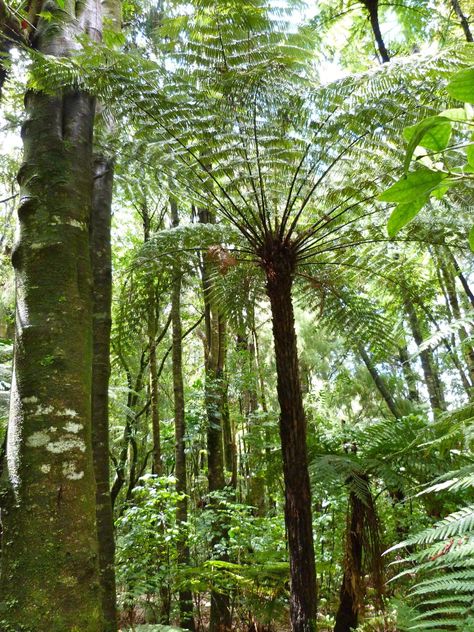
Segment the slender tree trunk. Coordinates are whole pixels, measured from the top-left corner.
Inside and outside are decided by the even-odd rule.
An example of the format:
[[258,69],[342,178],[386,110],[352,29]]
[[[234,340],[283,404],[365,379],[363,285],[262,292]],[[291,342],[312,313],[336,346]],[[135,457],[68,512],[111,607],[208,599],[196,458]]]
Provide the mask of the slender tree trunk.
[[364,512],[359,509],[361,501],[351,492],[349,500],[350,513],[346,533],[345,552],[343,566],[344,570],[340,590],[340,600],[335,622],[334,632],[353,632],[358,626],[361,591],[363,543],[363,524],[361,520]]
[[[83,632],[103,632],[97,558],[96,499],[91,440],[92,286],[88,228],[92,199],[92,136],[95,104],[90,96],[78,93],[51,96],[29,93],[26,98],[27,119],[23,126],[24,162],[19,175],[23,201],[19,207],[20,237],[13,255],[17,289],[16,341],[7,452],[7,472],[9,491],[2,508],[3,537],[0,585],[2,604],[0,629],[58,632],[79,629]],[[76,43],[75,35],[87,33],[96,40],[100,15],[97,4],[90,2],[78,4],[66,2],[65,13],[76,17],[65,29],[59,27],[44,37],[46,23],[40,22],[37,33],[38,48],[42,52],[57,55],[67,54]]]
[[228,400],[228,383],[223,384],[223,394],[222,392],[223,402],[222,410],[223,416],[223,430],[224,452],[224,456],[225,470],[231,473],[230,486],[235,489],[237,488],[237,451],[235,441],[233,424],[230,415]]
[[[184,532],[186,528],[188,516],[186,457],[186,429],[182,358],[182,341],[183,335],[181,317],[181,299],[182,273],[177,265],[173,271],[171,303],[172,333],[172,362],[175,427],[175,465],[176,487],[177,492],[183,495],[182,499],[178,501],[176,516],[177,526]],[[192,594],[189,589],[180,589],[179,596],[180,626],[185,629],[195,631],[195,626],[193,616],[193,607]],[[189,565],[190,554],[186,536],[183,532],[177,544],[178,563],[184,566]],[[175,227],[179,225],[179,218],[176,202],[172,198],[171,209],[172,225]]]
[[[127,409],[123,434],[121,450],[116,465],[116,475],[111,490],[111,497],[112,507],[114,508],[118,497],[126,481],[126,470],[130,446],[133,441],[133,436],[138,416],[136,410],[140,395],[139,395],[143,388],[143,380],[144,374],[147,364],[145,351],[141,353],[140,366],[134,383],[129,369],[124,359],[121,358],[123,364],[127,375],[127,382],[129,391],[127,398]],[[130,482],[132,477],[128,477]]]
[[150,351],[150,399],[152,430],[153,452],[153,459],[152,472],[158,476],[162,476],[161,443],[160,416],[159,405],[159,391],[157,369],[156,344],[156,317],[154,313],[150,317],[149,335]]
[[0,97],[1,99],[3,87],[8,75],[8,66],[10,62],[10,52],[15,42],[24,43],[26,39],[22,32],[20,20],[10,9],[4,1],[0,0]]
[[417,388],[417,378],[415,373],[411,365],[407,347],[406,345],[399,347],[399,357],[402,370],[405,380],[408,392],[408,399],[413,402],[419,402],[420,400],[419,394]]
[[378,0],[361,0],[368,12],[372,30],[382,62],[387,64],[390,60],[390,57],[385,45],[380,28],[378,9]]
[[[440,257],[438,263],[444,283],[446,292],[448,305],[452,313],[453,319],[460,320],[462,315],[455,284],[455,279],[448,263]],[[461,348],[469,374],[469,379],[465,385],[468,393],[472,398],[473,393],[474,379],[474,348],[469,342],[469,335],[464,327],[460,327],[458,330],[459,339],[461,344]]]
[[97,505],[96,509],[99,550],[99,567],[105,628],[103,632],[116,632],[117,626],[115,571],[114,561],[115,549],[113,516],[110,492],[108,393],[110,370],[110,342],[111,320],[112,278],[111,239],[110,241],[112,192],[113,186],[113,162],[102,156],[96,156],[94,163],[94,177],[90,234],[91,232],[91,256],[93,279],[93,355],[92,378],[92,443],[93,447]]
[[[212,298],[212,284],[210,276],[212,262],[205,255],[202,267],[202,278],[205,312],[205,403],[208,420],[207,438],[208,466],[208,488],[210,493],[225,490],[225,480],[223,434],[223,399],[224,377],[225,343],[225,328],[224,321]],[[209,632],[230,632],[232,628],[232,621],[229,596],[212,590],[211,597],[211,609],[209,627]],[[225,534],[225,529],[217,517],[214,527],[216,533],[211,538],[213,548],[217,545]],[[203,210],[200,214],[200,222],[205,223],[211,223],[213,218],[209,213]],[[210,508],[218,509],[214,500],[211,499]],[[219,559],[228,560],[226,553],[219,555]]]
[[[156,348],[157,346],[158,322],[158,304],[153,285],[151,285],[148,297],[149,304],[148,313],[148,332],[149,354],[150,399],[153,449],[152,473],[160,476],[162,475],[161,444],[160,413],[160,406]],[[151,231],[151,219],[146,199],[145,199],[142,206],[141,213],[143,224],[144,242],[149,242]]]
[[471,305],[474,309],[474,294],[471,289],[468,282],[461,269],[458,262],[452,253],[448,248],[447,250],[448,254],[453,264],[453,266],[464,290],[465,294]]
[[[380,541],[380,526],[375,502],[371,493],[368,476],[363,473],[359,473],[360,478],[366,485],[365,499],[361,499],[360,495],[351,490],[349,494],[349,509],[346,529],[345,546],[343,566],[344,571],[340,591],[340,602],[336,617],[334,632],[351,632],[356,629],[363,610],[365,592],[364,571],[370,573],[371,578],[376,597],[375,604],[383,611],[383,597],[385,582],[382,554],[383,548]],[[352,476],[345,482],[352,488],[354,483]]]
[[383,379],[378,372],[373,361],[368,354],[362,345],[358,345],[358,351],[372,378],[376,387],[386,404],[392,414],[397,418],[401,418],[401,413],[394,400]]
[[472,43],[474,40],[472,35],[467,17],[464,14],[458,1],[459,0],[450,0],[451,6],[459,20],[460,24],[465,36],[466,41]]
[[[438,371],[431,350],[426,349],[420,352],[420,359],[431,406],[434,414],[440,411],[446,410],[446,405],[444,399],[444,394]],[[405,295],[404,300],[405,309],[408,317],[414,340],[419,348],[423,341],[423,336],[420,322],[414,305],[409,297]]]
[[285,488],[285,520],[288,537],[291,582],[290,613],[293,632],[313,632],[316,628],[316,578],[312,523],[311,495],[307,459],[306,434],[306,423],[299,376],[297,343],[291,294],[293,269],[290,255],[284,252],[273,256],[266,265],[267,291],[271,306],[276,362],[278,399],[280,407],[280,435],[281,439]]

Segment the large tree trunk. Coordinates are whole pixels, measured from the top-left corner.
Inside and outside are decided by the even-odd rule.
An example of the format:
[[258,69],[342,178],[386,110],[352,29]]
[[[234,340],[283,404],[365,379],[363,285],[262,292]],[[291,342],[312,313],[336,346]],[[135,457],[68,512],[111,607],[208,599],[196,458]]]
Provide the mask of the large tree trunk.
[[[175,427],[175,465],[176,489],[179,494],[183,494],[183,498],[178,501],[176,516],[177,525],[183,532],[186,528],[188,515],[186,467],[186,449],[185,440],[186,434],[182,355],[182,343],[181,300],[182,274],[177,265],[173,272],[171,304],[172,332],[172,362]],[[193,604],[191,591],[182,589],[179,593],[180,626],[185,629],[195,631],[195,626],[193,616]],[[178,562],[183,566],[189,565],[189,549],[186,536],[182,534],[178,541]],[[171,208],[172,224],[175,228],[179,223],[178,210],[175,200],[171,200]]]
[[[93,101],[89,95],[73,93],[50,96],[29,93],[26,98],[27,119],[23,126],[24,162],[19,175],[22,199],[19,210],[20,236],[13,255],[17,289],[16,341],[7,452],[8,493],[2,508],[3,537],[0,587],[2,600],[1,625],[2,630],[30,629],[39,632],[62,632],[79,629],[83,632],[103,632],[97,557],[96,500],[91,441],[92,286],[88,224],[91,213]],[[75,34],[87,33],[95,38],[99,15],[98,6],[91,2],[77,4],[66,2],[65,11],[76,18],[65,28],[48,29],[40,23],[37,32],[38,49],[42,52],[58,55],[67,54],[76,43]]]
[[291,256],[284,252],[272,257],[271,263],[266,266],[267,290],[271,305],[276,362],[278,399],[280,407],[280,434],[282,449],[284,481],[285,485],[285,519],[288,538],[291,583],[290,610],[292,628],[293,632],[313,632],[316,628],[316,577],[312,525],[311,495],[307,461],[306,432],[306,423],[299,376],[297,343],[291,292],[292,288],[292,273]]
[[112,286],[112,266],[110,233],[111,227],[111,211],[113,180],[113,162],[102,156],[96,156],[94,166],[94,178],[91,223],[91,257],[93,277],[93,356],[92,379],[92,436],[95,476],[97,488],[97,525],[99,549],[99,565],[103,610],[105,623],[104,632],[117,632],[116,592],[114,559],[115,549],[113,516],[110,492],[109,442],[108,392],[110,372],[110,342]]

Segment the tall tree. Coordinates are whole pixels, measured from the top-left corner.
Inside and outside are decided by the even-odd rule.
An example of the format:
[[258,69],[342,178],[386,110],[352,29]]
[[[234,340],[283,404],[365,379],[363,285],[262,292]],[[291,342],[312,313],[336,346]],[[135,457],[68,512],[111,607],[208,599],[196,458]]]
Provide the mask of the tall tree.
[[[101,632],[103,628],[97,561],[96,506],[91,437],[92,304],[90,288],[92,283],[88,227],[92,202],[92,134],[94,118],[94,100],[90,95],[66,89],[49,96],[39,93],[29,93],[26,98],[26,120],[23,127],[24,163],[19,175],[23,201],[19,208],[20,236],[13,255],[17,290],[17,310],[14,373],[7,453],[7,492],[2,513],[4,533],[0,584],[2,603],[1,627],[6,630],[30,629],[57,632],[78,628],[87,632]],[[76,37],[87,35],[95,41],[100,37],[101,17],[99,3],[90,0],[80,4],[67,1],[64,7],[49,3],[39,3],[52,19],[40,18],[35,33],[35,46],[40,52],[59,57],[71,54],[79,45]]]
[[116,592],[114,559],[115,551],[114,527],[110,488],[109,445],[109,399],[108,395],[110,371],[110,344],[112,284],[111,227],[111,213],[113,182],[113,161],[102,156],[96,156],[94,162],[94,174],[91,221],[90,226],[90,241],[93,282],[93,335],[91,416],[92,420],[92,440],[97,497],[97,525],[99,552],[99,565],[103,612],[105,623],[104,632],[117,632]]
[[[176,516],[177,523],[182,530],[186,529],[188,516],[186,454],[186,432],[185,409],[182,358],[182,338],[181,305],[182,273],[178,266],[174,266],[172,284],[171,309],[172,331],[172,363],[175,423],[175,458],[176,490],[182,497],[178,502]],[[180,622],[181,626],[188,630],[194,630],[195,628],[192,612],[193,608],[192,595],[190,589],[180,590],[179,596]],[[178,542],[178,562],[184,565],[189,564],[189,549],[186,536],[183,532]],[[171,206],[171,217],[173,227],[177,227],[179,223],[178,209],[176,200],[172,198],[170,202]]]
[[[205,403],[208,421],[207,432],[208,489],[210,493],[223,491],[226,485],[224,463],[223,424],[224,413],[223,409],[224,403],[223,391],[225,387],[224,381],[225,341],[225,320],[213,296],[212,279],[212,272],[215,267],[212,254],[209,252],[204,254],[201,268],[205,315],[205,331],[204,344],[205,366]],[[228,595],[214,590],[211,594],[210,632],[230,632],[232,625],[229,599]],[[214,528],[215,532],[211,536],[213,547],[221,541],[223,526],[218,516],[219,500],[214,498],[210,505],[216,512]],[[213,223],[215,219],[214,214],[205,209],[201,209],[199,213],[200,222],[204,224]],[[227,559],[226,554],[219,556]]]

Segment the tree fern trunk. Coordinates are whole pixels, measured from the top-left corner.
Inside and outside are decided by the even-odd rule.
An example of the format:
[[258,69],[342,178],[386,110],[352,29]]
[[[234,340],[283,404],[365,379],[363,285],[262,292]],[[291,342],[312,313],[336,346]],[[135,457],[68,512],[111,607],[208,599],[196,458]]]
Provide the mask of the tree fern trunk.
[[91,223],[91,257],[93,277],[93,358],[92,381],[92,439],[94,459],[94,467],[97,490],[97,523],[99,550],[99,565],[103,612],[105,623],[104,632],[117,632],[116,592],[114,559],[115,551],[113,515],[110,493],[108,394],[110,371],[110,342],[112,286],[112,267],[110,234],[111,228],[111,211],[113,180],[113,162],[102,156],[97,156],[95,160]]
[[280,434],[282,449],[284,481],[285,485],[285,515],[290,563],[291,590],[290,601],[290,613],[293,632],[313,632],[316,628],[316,577],[312,525],[311,496],[307,460],[306,435],[306,423],[299,376],[297,343],[291,292],[292,288],[292,266],[283,253],[274,259],[267,269],[267,292],[271,305],[277,376],[277,390],[280,409]]
[[[7,468],[9,491],[2,508],[3,536],[0,629],[5,630],[27,630],[55,632],[78,629],[82,632],[103,632],[97,558],[96,500],[91,441],[92,287],[88,224],[91,213],[93,100],[88,95],[73,93],[50,96],[29,93],[26,98],[27,119],[23,126],[24,162],[19,175],[22,202],[19,209],[20,235],[13,256],[17,290],[17,312],[14,372],[8,433]],[[66,54],[76,45],[75,34],[87,33],[94,37],[100,15],[97,4],[90,2],[77,4],[66,2],[65,12],[75,18],[65,29],[40,22],[37,32],[38,50],[55,55]]]

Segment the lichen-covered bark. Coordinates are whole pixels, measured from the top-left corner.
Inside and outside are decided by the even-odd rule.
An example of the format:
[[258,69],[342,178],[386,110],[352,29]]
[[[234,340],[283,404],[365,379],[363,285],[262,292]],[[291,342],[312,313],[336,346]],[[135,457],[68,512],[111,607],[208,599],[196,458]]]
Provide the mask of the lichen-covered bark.
[[116,592],[114,559],[115,549],[113,515],[110,493],[109,440],[108,392],[110,372],[110,344],[112,288],[111,229],[111,211],[113,180],[113,162],[103,156],[96,156],[94,162],[94,175],[91,222],[91,256],[93,279],[93,355],[92,378],[92,434],[97,506],[96,507],[99,554],[99,566],[104,622],[104,632],[117,632]]
[[277,377],[277,391],[280,408],[280,418],[279,423],[282,451],[285,492],[285,521],[287,530],[291,585],[290,600],[290,613],[293,632],[314,632],[316,628],[316,576],[312,524],[311,495],[307,459],[306,423],[299,376],[297,343],[291,294],[294,261],[291,254],[284,251],[277,253],[271,252],[266,258],[267,291],[271,306]]
[[[97,538],[95,522],[95,488],[91,444],[91,390],[92,332],[91,273],[88,224],[91,210],[93,100],[88,95],[73,93],[50,96],[29,93],[26,98],[26,120],[23,127],[24,163],[20,171],[21,201],[19,209],[20,233],[13,257],[16,275],[17,303],[15,357],[7,447],[6,489],[2,509],[3,524],[0,627],[1,631],[68,632],[103,632],[97,559]],[[83,32],[95,37],[100,14],[94,2],[77,5],[66,2],[65,10],[74,17],[61,28],[39,24],[36,45],[41,52],[68,54],[77,43],[74,36]]]

